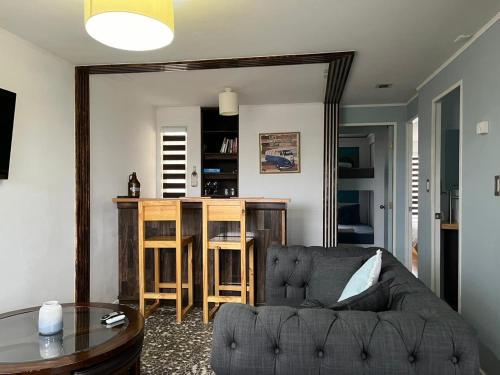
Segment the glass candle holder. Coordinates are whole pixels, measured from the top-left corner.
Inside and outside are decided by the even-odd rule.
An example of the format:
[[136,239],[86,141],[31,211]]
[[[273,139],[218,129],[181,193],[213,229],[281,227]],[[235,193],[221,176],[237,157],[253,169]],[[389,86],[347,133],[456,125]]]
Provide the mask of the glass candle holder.
[[61,331],[63,327],[62,306],[60,305],[58,301],[48,301],[44,302],[39,311],[38,330],[41,335],[53,335]]

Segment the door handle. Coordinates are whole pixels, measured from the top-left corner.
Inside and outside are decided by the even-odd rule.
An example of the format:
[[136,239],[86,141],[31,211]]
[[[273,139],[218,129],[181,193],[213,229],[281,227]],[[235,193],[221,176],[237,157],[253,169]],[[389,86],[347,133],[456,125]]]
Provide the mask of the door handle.
[[437,220],[441,220],[442,218],[442,214],[440,211],[439,213],[435,213],[435,219]]
[[379,208],[381,209],[385,209],[385,205],[380,205]]

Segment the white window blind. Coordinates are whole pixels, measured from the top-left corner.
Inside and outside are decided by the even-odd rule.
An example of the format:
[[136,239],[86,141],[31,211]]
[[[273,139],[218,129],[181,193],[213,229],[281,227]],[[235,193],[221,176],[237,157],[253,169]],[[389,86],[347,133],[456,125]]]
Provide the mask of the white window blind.
[[418,193],[419,187],[418,185],[419,181],[419,160],[418,156],[413,156],[412,159],[412,181],[411,185],[412,191],[412,215],[417,216],[418,216],[419,200],[419,191]]
[[162,194],[163,198],[171,198],[184,197],[186,194],[187,168],[187,132],[184,130],[163,128],[161,133],[162,161]]

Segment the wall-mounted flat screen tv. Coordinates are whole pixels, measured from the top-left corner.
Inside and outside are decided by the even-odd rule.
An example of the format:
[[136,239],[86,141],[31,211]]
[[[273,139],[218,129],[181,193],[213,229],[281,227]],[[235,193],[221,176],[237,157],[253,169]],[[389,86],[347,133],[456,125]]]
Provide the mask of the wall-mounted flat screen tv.
[[6,90],[0,89],[0,179],[7,179],[9,174],[9,169],[11,149],[13,129],[15,109],[16,99],[16,94]]

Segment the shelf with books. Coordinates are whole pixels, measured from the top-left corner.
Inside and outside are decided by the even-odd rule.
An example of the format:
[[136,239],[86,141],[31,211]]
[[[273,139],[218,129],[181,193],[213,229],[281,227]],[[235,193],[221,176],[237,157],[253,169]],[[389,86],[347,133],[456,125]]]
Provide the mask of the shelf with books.
[[238,175],[235,173],[204,173],[204,175],[205,179],[210,180],[236,180],[238,179]]
[[210,160],[236,160],[239,158],[238,157],[237,153],[233,154],[212,153],[211,153],[205,153],[205,159]]
[[201,138],[202,143],[201,158],[201,187],[203,196],[207,196],[214,197],[224,191],[233,191],[236,197],[238,193],[238,184],[239,180],[238,171],[238,152],[239,120],[238,116],[220,116],[217,108],[201,108]]

